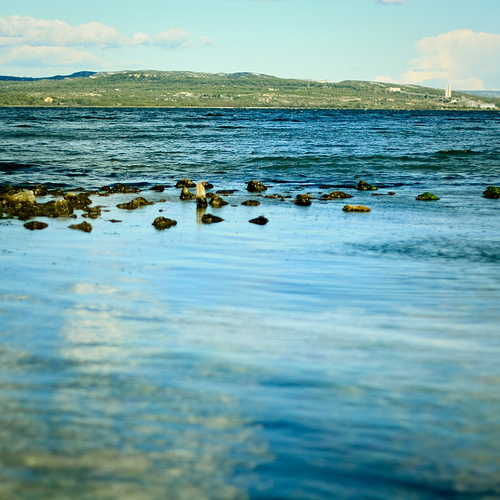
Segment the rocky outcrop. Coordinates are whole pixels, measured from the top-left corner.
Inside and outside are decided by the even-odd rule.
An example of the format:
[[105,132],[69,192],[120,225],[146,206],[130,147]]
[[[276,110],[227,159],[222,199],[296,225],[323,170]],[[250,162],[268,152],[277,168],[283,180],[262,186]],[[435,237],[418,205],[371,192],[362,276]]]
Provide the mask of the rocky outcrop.
[[213,208],[219,208],[223,206],[228,205],[228,202],[223,199],[223,198],[216,194],[214,195],[212,195],[212,196],[209,203]]
[[267,188],[264,184],[260,182],[255,180],[252,180],[248,182],[247,186],[247,190],[250,192],[262,192],[266,190],[267,190]]
[[362,191],[377,190],[377,187],[374,186],[369,184],[363,180],[360,180],[357,185],[356,188],[357,190]]
[[201,219],[201,222],[205,224],[209,224],[216,223],[224,221],[225,220],[220,217],[216,216],[209,213],[205,214],[204,214]]
[[293,202],[297,205],[300,206],[307,206],[311,205],[311,195],[308,193],[304,194],[299,194]]
[[89,223],[85,221],[79,224],[75,224],[68,226],[71,229],[78,230],[89,233],[92,231],[92,225]]
[[256,200],[249,200],[242,202],[242,205],[247,206],[259,206],[260,204],[260,202]]
[[491,199],[500,199],[500,187],[492,186],[488,186],[486,190],[483,193],[483,197]]
[[152,225],[158,230],[163,230],[174,226],[178,224],[176,220],[166,218],[162,216],[158,216],[153,222]]
[[433,201],[441,199],[437,196],[429,192],[424,192],[416,197],[416,200],[425,201]]
[[24,227],[30,230],[41,230],[49,226],[48,225],[48,224],[43,222],[35,221],[31,221],[24,224]]
[[371,210],[370,208],[362,205],[352,205],[348,204],[343,207],[343,211],[346,212],[370,212]]
[[352,195],[348,194],[343,191],[337,191],[339,190],[331,192],[332,193],[322,195],[321,198],[323,200],[344,199],[352,198]]
[[144,197],[138,197],[127,203],[123,203],[116,205],[117,207],[121,209],[134,210],[140,207],[146,206],[148,205],[152,205],[155,203],[147,201]]
[[258,225],[264,225],[268,223],[269,221],[266,217],[262,216],[259,216],[259,217],[249,220],[249,222]]

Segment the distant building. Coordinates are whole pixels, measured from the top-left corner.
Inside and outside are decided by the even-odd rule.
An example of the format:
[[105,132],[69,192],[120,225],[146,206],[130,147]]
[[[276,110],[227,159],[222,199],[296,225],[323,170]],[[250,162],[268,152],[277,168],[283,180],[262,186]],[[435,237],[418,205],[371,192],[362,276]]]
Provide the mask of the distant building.
[[401,92],[401,88],[397,87],[390,87],[389,90],[391,92]]
[[445,98],[451,98],[451,86],[447,85],[449,86],[446,86],[445,91]]

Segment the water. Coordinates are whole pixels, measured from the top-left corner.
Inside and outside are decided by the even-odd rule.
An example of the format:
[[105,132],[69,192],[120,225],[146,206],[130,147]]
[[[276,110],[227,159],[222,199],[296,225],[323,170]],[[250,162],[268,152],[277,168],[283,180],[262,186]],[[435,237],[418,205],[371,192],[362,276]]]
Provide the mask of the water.
[[[500,202],[480,196],[488,184],[500,185],[500,121],[497,113],[244,110],[68,109],[0,109],[0,180],[6,184],[93,189],[119,182],[143,186],[142,196],[157,203],[129,213],[115,207],[137,195],[92,198],[106,209],[88,234],[66,229],[73,219],[48,219],[48,229],[28,232],[20,220],[0,219],[0,499],[443,499],[492,499],[500,497],[500,366],[498,362],[500,311]],[[226,219],[221,224],[200,225],[194,204],[180,201],[174,183],[183,177],[212,182],[216,189],[237,189],[226,207],[208,210]],[[315,198],[309,208],[246,193],[246,182],[255,177],[270,187],[264,194],[311,193]],[[394,196],[376,196],[353,189],[360,178],[379,186],[379,193],[396,192]],[[353,199],[321,202],[319,195],[339,188],[353,194]],[[150,225],[158,214],[178,220],[176,227],[160,232]],[[370,206],[371,213],[343,213],[345,202]],[[414,196],[429,190],[441,198],[435,202],[417,202]],[[265,226],[249,225],[248,220],[262,214],[271,221]],[[254,197],[262,204],[245,208],[241,202]],[[162,193],[147,190],[158,183],[170,186]]]

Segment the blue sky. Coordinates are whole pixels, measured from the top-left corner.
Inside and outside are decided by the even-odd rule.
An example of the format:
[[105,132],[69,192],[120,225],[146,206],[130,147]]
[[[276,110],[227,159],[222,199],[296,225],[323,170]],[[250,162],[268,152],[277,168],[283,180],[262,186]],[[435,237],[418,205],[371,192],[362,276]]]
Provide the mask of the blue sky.
[[20,76],[50,76],[84,70],[113,71],[126,69],[183,70],[215,73],[245,71],[263,73],[286,78],[304,78],[337,82],[348,79],[408,83],[437,87],[451,86],[455,89],[500,89],[500,0],[143,0],[139,1],[117,0],[18,0],[0,5],[0,74]]

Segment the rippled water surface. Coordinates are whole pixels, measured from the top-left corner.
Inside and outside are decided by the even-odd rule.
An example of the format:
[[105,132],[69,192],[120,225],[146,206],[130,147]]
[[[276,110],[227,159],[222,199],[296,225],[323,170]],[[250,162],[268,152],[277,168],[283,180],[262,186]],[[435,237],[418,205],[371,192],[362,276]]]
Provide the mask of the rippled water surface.
[[[0,109],[0,183],[27,187],[42,183],[51,188],[96,190],[119,182],[142,187],[141,196],[156,203],[130,212],[115,206],[138,195],[91,196],[104,211],[89,234],[67,229],[74,219],[43,219],[50,225],[42,231],[28,231],[18,219],[0,219],[0,499],[382,499],[500,499],[500,201],[481,197],[487,185],[500,185],[500,115],[491,113],[240,110],[54,109]],[[221,224],[202,225],[194,203],[180,201],[175,182],[183,177],[212,182],[214,189],[234,189],[226,207],[207,210],[225,219]],[[246,182],[256,178],[269,186],[264,195],[286,195],[284,202],[246,192]],[[177,220],[176,227],[157,232],[151,224],[159,214]],[[322,202],[321,195],[339,188],[354,198]],[[379,187],[377,196],[354,189],[360,178]],[[290,200],[308,191],[314,198],[310,207],[295,206]],[[344,213],[345,203],[369,205],[370,213]],[[441,197],[432,203],[414,200],[425,190]],[[261,214],[270,220],[265,227],[247,223]],[[247,199],[259,200],[257,208],[240,205]],[[155,184],[165,184],[165,192],[150,191]]]

